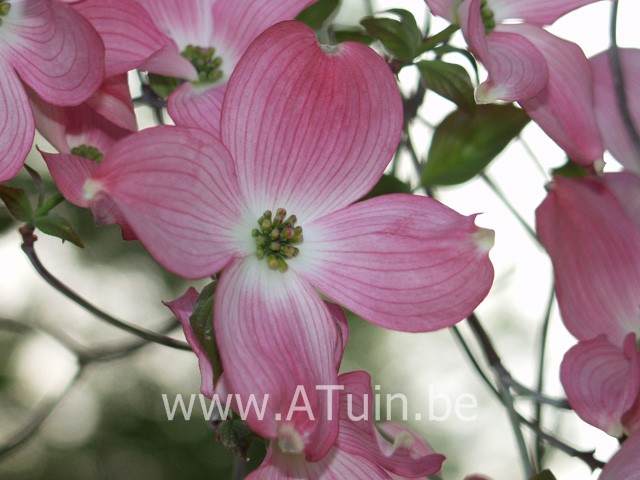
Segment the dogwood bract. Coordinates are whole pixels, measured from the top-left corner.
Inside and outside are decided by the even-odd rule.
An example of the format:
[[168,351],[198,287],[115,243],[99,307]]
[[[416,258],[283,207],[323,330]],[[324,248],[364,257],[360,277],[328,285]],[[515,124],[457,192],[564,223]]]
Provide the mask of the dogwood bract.
[[35,129],[33,117],[22,81],[44,100],[56,105],[76,105],[84,101],[99,87],[104,75],[104,48],[97,33],[85,19],[65,4],[49,0],[1,0],[0,5],[0,82],[2,89],[0,100],[0,182],[10,179],[18,173],[32,145]]
[[[369,321],[385,327],[409,331],[429,331],[449,326],[466,317],[488,293],[494,273],[488,255],[494,233],[474,225],[474,216],[464,217],[430,198],[411,195],[387,195],[354,204],[377,183],[397,147],[402,127],[402,105],[396,82],[386,63],[369,47],[354,42],[332,47],[319,46],[313,31],[299,22],[283,22],[269,29],[252,44],[235,69],[225,94],[221,124],[222,141],[200,130],[165,126],[142,131],[114,145],[84,188],[91,202],[107,196],[115,203],[151,254],[165,267],[186,278],[200,278],[223,270],[216,292],[214,313],[216,338],[229,390],[246,396],[267,394],[289,404],[297,385],[308,385],[309,402],[318,414],[314,421],[297,415],[285,431],[298,435],[309,460],[320,460],[335,441],[337,394],[332,397],[333,421],[326,421],[327,393],[314,391],[316,385],[336,385],[335,349],[341,343],[334,316],[315,289]],[[265,438],[277,438],[285,428],[275,415],[262,422],[250,415],[248,424]]]

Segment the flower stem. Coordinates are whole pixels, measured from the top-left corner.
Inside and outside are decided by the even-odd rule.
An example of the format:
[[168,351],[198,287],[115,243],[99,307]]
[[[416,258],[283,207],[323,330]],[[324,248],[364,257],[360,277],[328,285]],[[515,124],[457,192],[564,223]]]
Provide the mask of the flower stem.
[[422,43],[418,49],[418,55],[419,55],[428,51],[447,41],[452,35],[461,28],[457,25],[450,25],[443,30],[425,39]]
[[182,350],[191,351],[190,346],[186,342],[162,335],[156,333],[133,325],[118,319],[103,311],[86,300],[68,287],[49,272],[41,262],[34,249],[34,244],[37,238],[33,233],[33,229],[25,227],[21,227],[20,231],[22,235],[23,239],[22,249],[25,253],[39,275],[50,285],[71,300],[102,320],[112,325],[147,341],[156,343]]
[[34,218],[41,217],[45,215],[51,210],[65,200],[61,193],[56,192],[52,197],[41,205],[34,213]]

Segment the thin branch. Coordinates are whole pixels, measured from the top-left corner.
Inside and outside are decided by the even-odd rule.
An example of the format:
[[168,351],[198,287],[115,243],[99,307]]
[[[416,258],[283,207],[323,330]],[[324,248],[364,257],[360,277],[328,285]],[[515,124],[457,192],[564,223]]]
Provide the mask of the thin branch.
[[610,32],[610,42],[609,59],[611,64],[614,83],[614,88],[616,93],[617,105],[621,115],[625,129],[638,155],[640,155],[640,135],[635,127],[630,111],[626,88],[626,81],[629,80],[624,78],[619,49],[617,41],[618,0],[612,0],[611,5]]
[[531,226],[527,223],[517,210],[513,207],[504,194],[490,178],[483,171],[479,175],[496,196],[501,200],[506,207],[512,214],[536,243],[539,244],[539,240],[535,232]]
[[23,243],[21,247],[40,276],[50,285],[71,300],[102,320],[116,327],[150,342],[156,343],[177,349],[191,351],[190,346],[186,342],[159,334],[118,319],[103,311],[88,301],[72,290],[50,273],[41,262],[34,249],[34,244],[37,238],[33,233],[32,229],[22,227],[20,231],[23,237]]
[[534,164],[540,172],[544,178],[548,181],[552,180],[548,172],[544,167],[538,157],[533,150],[527,141],[526,142],[522,135],[518,135],[518,140],[523,147],[525,151],[532,160]]
[[[544,389],[544,377],[545,363],[547,340],[552,308],[555,296],[555,285],[552,281],[551,288],[545,312],[544,318],[540,332],[540,349],[538,361],[538,373],[536,385],[536,391],[541,395]],[[542,443],[538,437],[535,447],[535,458],[538,465],[542,467],[542,458],[544,454],[544,449]],[[542,425],[542,402],[537,401],[535,405],[534,416],[535,421],[538,425]]]
[[11,436],[7,442],[0,446],[0,459],[9,454],[23,445],[34,436],[38,432],[49,417],[71,390],[80,378],[84,370],[81,364],[74,375],[60,395],[54,399],[45,403],[42,407],[39,408],[35,414],[27,424],[12,436]]

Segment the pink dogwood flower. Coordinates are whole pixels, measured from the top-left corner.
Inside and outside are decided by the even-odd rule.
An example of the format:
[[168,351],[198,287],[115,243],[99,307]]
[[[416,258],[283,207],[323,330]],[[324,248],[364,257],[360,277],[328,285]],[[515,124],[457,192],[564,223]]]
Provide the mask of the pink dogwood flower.
[[0,106],[0,182],[10,179],[18,173],[32,145],[35,129],[34,120],[22,81],[29,86],[41,99],[56,105],[76,105],[84,101],[99,87],[104,75],[104,48],[97,33],[86,20],[65,4],[50,0],[1,0],[0,5],[0,82],[2,89]]
[[603,468],[598,480],[617,480],[621,479],[628,480],[640,480],[640,455],[637,454],[640,449],[640,431],[626,440],[625,440],[620,449]]
[[271,442],[266,458],[260,467],[248,476],[246,480],[280,480],[292,478],[310,480],[341,480],[346,479],[379,480],[393,480],[422,477],[439,471],[444,460],[444,456],[433,453],[415,433],[396,424],[386,424],[381,429],[395,440],[393,444],[389,443],[376,429],[372,420],[373,412],[373,393],[371,389],[369,376],[366,372],[358,371],[341,375],[338,380],[340,385],[339,430],[336,442],[322,459],[314,462],[307,461],[301,456],[283,452],[277,444]]
[[173,44],[173,48],[191,62],[188,70],[183,68],[173,71],[171,63],[159,61],[145,67],[148,71],[188,80],[169,96],[167,106],[170,115],[177,125],[201,129],[218,134],[220,130],[220,118],[224,93],[230,76],[245,50],[257,36],[271,26],[281,21],[291,20],[314,0],[182,0],[178,6],[174,0],[136,0],[147,9],[159,29],[164,32]]
[[558,301],[563,320],[569,331],[581,341],[566,354],[561,367],[561,379],[572,407],[587,422],[615,436],[633,432],[638,428],[640,380],[640,360],[636,341],[640,334],[640,230],[629,214],[637,209],[640,198],[640,179],[631,173],[617,173],[579,179],[556,178],[551,186],[547,197],[537,211],[537,233],[553,261]]
[[[336,385],[335,349],[341,340],[334,316],[316,290],[377,325],[407,331],[428,331],[449,326],[466,317],[488,293],[494,273],[487,253],[493,241],[493,232],[475,227],[474,216],[464,217],[432,199],[411,195],[389,195],[355,203],[376,184],[397,147],[402,127],[402,104],[395,80],[384,60],[363,44],[346,43],[333,47],[320,47],[312,30],[297,22],[283,22],[269,29],[254,42],[237,65],[226,91],[221,123],[221,140],[201,130],[166,126],[145,130],[116,143],[84,187],[89,201],[111,198],[154,258],[175,273],[188,278],[200,278],[223,270],[216,292],[214,315],[215,333],[229,390],[245,396],[271,394],[279,398],[291,398],[297,385]],[[265,437],[296,436],[311,462],[322,458],[335,441],[337,422],[296,418],[291,426],[272,418],[262,420],[249,416],[248,425]],[[328,409],[327,394],[310,389],[306,389],[315,412]]]
[[[605,146],[618,161],[626,168],[640,174],[640,153],[633,144],[627,129],[624,124],[618,103],[616,88],[610,63],[610,51],[605,51],[591,58],[590,63],[594,78],[594,96],[596,117]],[[619,49],[621,64],[629,111],[636,130],[640,129],[640,85],[637,80],[640,76],[640,49]]]
[[532,119],[575,161],[584,165],[589,165],[601,158],[604,150],[595,119],[593,103],[593,85],[589,64],[582,50],[575,44],[559,38],[544,30],[541,26],[550,24],[563,15],[594,0],[553,1],[549,0],[471,0],[457,1],[426,0],[435,12],[459,23],[472,53],[485,65],[489,77],[476,89],[476,100],[480,103],[490,103],[496,101],[518,102]]

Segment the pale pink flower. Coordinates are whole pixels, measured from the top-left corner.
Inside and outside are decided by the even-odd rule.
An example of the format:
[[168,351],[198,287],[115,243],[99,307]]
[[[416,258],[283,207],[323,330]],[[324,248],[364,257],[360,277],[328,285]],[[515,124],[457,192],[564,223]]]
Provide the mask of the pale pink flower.
[[[610,64],[610,51],[605,51],[589,59],[594,78],[594,93],[596,117],[605,146],[617,160],[627,168],[640,174],[640,153],[633,144],[627,129],[624,124],[618,103],[616,89]],[[637,132],[640,127],[640,84],[638,80],[640,76],[640,49],[619,49],[620,58],[629,111]]]
[[[176,125],[194,128],[201,128],[217,135],[220,130],[220,118],[224,93],[230,76],[245,50],[257,36],[272,25],[285,20],[291,20],[314,0],[180,0],[179,5],[173,0],[136,0],[148,10],[157,26],[173,43],[173,50],[191,59],[190,69],[181,67],[177,69],[169,62],[159,60],[142,66],[140,69],[188,80],[169,96],[167,108]],[[201,67],[194,66],[196,62],[201,62]]]
[[615,436],[634,431],[638,425],[637,401],[640,388],[640,367],[636,340],[640,333],[640,229],[628,214],[637,210],[640,199],[640,178],[628,173],[618,173],[578,179],[555,178],[547,197],[537,211],[537,233],[553,261],[559,307],[565,324],[571,333],[581,341],[565,355],[561,369],[561,379],[572,407],[587,422]]
[[373,393],[371,389],[369,376],[366,372],[358,371],[341,375],[338,380],[341,387],[339,414],[339,432],[335,445],[331,447],[323,458],[314,462],[308,461],[302,456],[285,452],[276,442],[271,442],[267,455],[262,465],[247,477],[247,480],[280,480],[294,478],[302,480],[386,480],[424,477],[440,470],[444,457],[434,453],[426,447],[426,443],[412,431],[397,424],[385,424],[382,429],[394,440],[391,444],[379,434],[373,422]]
[[35,129],[34,120],[22,81],[44,100],[55,105],[76,105],[84,101],[99,87],[104,75],[104,49],[98,35],[88,22],[67,5],[51,0],[3,0],[0,4],[0,82],[2,89],[0,100],[0,182],[10,179],[18,173],[32,145]]
[[460,24],[471,51],[481,61],[488,71],[488,78],[476,89],[476,100],[480,103],[490,103],[496,101],[518,102],[532,119],[576,162],[587,165],[603,157],[603,148],[596,122],[593,105],[593,85],[589,64],[583,52],[576,44],[559,38],[544,30],[541,26],[550,24],[563,15],[595,0],[515,0],[466,0],[461,2],[436,0],[426,0],[434,12]]
[[[297,22],[283,22],[269,29],[253,43],[237,66],[226,91],[221,124],[222,142],[202,130],[162,126],[137,133],[115,144],[84,188],[89,200],[108,198],[115,203],[152,255],[169,270],[188,278],[199,278],[223,271],[217,288],[214,314],[216,336],[229,389],[244,396],[270,393],[288,403],[297,385],[307,385],[310,402],[319,413],[327,409],[327,392],[315,392],[315,385],[336,383],[335,351],[341,340],[334,315],[315,290],[378,325],[408,331],[428,331],[449,326],[466,317],[488,293],[494,273],[487,253],[493,241],[492,232],[474,226],[474,216],[464,217],[430,198],[410,195],[389,195],[353,204],[376,184],[397,147],[402,127],[402,104],[394,78],[385,62],[367,46],[352,42],[329,48],[320,47],[312,30]],[[337,423],[318,420],[293,422],[311,461],[321,459],[335,440]],[[282,425],[272,417],[262,422],[250,416],[248,424],[266,438],[278,438]]]

